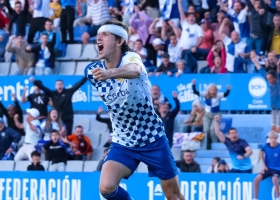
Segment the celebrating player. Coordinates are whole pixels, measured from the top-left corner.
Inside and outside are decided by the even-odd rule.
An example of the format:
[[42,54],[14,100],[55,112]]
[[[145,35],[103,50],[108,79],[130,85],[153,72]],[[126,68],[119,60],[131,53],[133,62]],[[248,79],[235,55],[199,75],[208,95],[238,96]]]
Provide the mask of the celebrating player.
[[164,127],[162,122],[155,112],[153,108],[151,93],[151,87],[146,70],[139,55],[129,51],[128,43],[128,28],[120,22],[115,20],[109,20],[102,25],[98,31],[97,42],[100,61],[89,64],[85,70],[85,75],[97,90],[108,110],[113,124],[113,131],[111,147],[104,161],[101,174],[99,188],[102,195],[105,199],[112,200],[130,200],[132,199],[126,191],[118,186],[122,178],[128,178],[136,169],[141,161],[148,166],[149,176],[158,177],[161,181],[162,187],[166,197],[169,200],[183,200],[179,187],[176,166],[164,131]]

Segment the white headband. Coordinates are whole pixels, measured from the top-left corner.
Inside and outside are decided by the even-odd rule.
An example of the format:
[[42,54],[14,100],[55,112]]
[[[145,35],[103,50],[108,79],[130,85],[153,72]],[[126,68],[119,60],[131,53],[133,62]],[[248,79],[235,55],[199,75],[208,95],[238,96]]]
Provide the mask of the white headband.
[[105,24],[107,25],[103,25],[99,28],[98,33],[103,32],[109,32],[113,34],[117,35],[123,38],[126,42],[127,44],[128,40],[128,34],[126,30],[122,27],[117,25],[111,24]]

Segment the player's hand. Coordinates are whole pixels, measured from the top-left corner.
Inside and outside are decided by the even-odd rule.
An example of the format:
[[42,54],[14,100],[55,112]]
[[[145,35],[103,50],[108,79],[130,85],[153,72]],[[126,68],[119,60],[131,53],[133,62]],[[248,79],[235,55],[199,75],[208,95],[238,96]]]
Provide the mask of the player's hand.
[[215,115],[214,120],[215,118],[215,121],[219,122],[220,120],[220,116],[219,115]]
[[244,156],[238,155],[237,158],[239,160],[243,160],[244,158]]
[[192,85],[195,85],[196,83],[196,79],[193,79],[192,81]]
[[34,82],[35,81],[33,76],[29,78],[30,83],[31,82]]
[[98,109],[97,113],[100,114],[102,113],[104,109],[103,110],[103,106],[100,106]]
[[231,90],[231,86],[229,85],[227,85],[227,90]]
[[104,81],[108,79],[110,79],[110,74],[109,70],[107,70],[99,68],[96,68],[92,70],[92,73],[97,80],[100,81]]
[[175,91],[173,91],[172,94],[173,98],[177,99],[178,97],[178,93]]

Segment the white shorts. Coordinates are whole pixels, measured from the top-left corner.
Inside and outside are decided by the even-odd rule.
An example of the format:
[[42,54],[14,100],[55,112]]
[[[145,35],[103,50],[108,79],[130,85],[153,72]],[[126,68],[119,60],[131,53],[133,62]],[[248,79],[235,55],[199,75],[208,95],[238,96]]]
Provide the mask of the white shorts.
[[272,110],[271,114],[272,116],[272,126],[277,126],[275,127],[280,128],[280,110]]

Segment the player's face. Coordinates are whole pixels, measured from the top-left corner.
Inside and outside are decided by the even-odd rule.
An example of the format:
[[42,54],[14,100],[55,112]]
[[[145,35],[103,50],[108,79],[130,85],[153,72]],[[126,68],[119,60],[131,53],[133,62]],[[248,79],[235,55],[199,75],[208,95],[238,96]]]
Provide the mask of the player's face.
[[98,33],[97,38],[98,52],[100,60],[101,59],[105,59],[105,60],[109,58],[115,51],[116,47],[116,39],[114,35],[108,32],[100,32],[102,33]]
[[52,121],[56,121],[58,117],[58,112],[56,110],[52,110],[50,113],[50,117]]
[[236,130],[230,130],[228,136],[232,142],[239,140],[238,139],[238,134]]
[[64,87],[64,85],[62,81],[57,81],[55,86],[57,91],[60,93],[63,91]]
[[51,139],[54,143],[58,142],[59,136],[59,134],[55,132],[51,134]]

